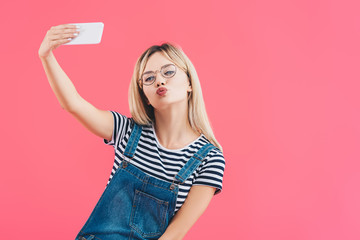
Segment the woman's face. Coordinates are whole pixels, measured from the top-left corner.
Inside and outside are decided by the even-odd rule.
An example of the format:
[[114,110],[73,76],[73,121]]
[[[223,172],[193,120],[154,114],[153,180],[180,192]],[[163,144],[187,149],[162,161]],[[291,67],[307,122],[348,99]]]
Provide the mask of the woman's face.
[[[160,71],[156,72],[156,80],[150,85],[142,85],[143,91],[149,102],[155,109],[163,109],[167,107],[171,104],[181,103],[182,102],[187,104],[188,92],[192,91],[189,80],[185,72],[181,69],[176,66],[176,74],[170,78],[166,78],[161,75]],[[146,65],[144,72],[150,71],[154,72],[161,69],[161,67],[167,64],[175,64],[167,59],[161,52],[155,52],[149,59]],[[161,88],[166,88],[167,92],[157,92]]]

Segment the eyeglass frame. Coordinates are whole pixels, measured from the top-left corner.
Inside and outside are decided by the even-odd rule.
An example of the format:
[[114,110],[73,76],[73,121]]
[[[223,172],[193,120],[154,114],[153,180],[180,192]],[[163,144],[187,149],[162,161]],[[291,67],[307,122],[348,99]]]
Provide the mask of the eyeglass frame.
[[[177,72],[178,67],[174,64],[166,64],[164,65],[159,69],[155,71],[150,71],[147,73],[154,73],[154,79],[152,83],[150,84],[144,84],[144,82],[142,81],[144,73],[141,76],[138,80],[139,82],[140,88],[143,85],[149,86],[153,84],[156,80],[157,76],[157,73],[160,72],[160,73],[163,77],[169,79],[167,78],[171,78],[175,76]],[[172,65],[175,67],[175,71],[174,75],[170,77],[166,76],[164,76],[161,70],[164,70],[162,69],[168,66]],[[141,81],[142,85],[140,83]]]

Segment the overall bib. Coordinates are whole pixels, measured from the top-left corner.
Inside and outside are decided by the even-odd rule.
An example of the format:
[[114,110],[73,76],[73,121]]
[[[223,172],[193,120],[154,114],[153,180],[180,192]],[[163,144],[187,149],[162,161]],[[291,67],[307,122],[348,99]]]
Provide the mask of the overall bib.
[[[130,161],[134,156],[142,130],[142,126],[135,123],[124,153],[124,158],[109,183],[85,224],[77,235],[75,240],[133,240],[156,239],[160,238],[165,231],[173,216],[175,210],[177,197],[179,189],[178,184],[182,184],[195,170],[206,156],[215,146],[210,143],[206,144],[196,153],[189,160],[180,171],[176,174],[172,183],[148,175],[130,163]],[[125,160],[126,156],[130,160]],[[176,185],[175,180],[179,181]]]

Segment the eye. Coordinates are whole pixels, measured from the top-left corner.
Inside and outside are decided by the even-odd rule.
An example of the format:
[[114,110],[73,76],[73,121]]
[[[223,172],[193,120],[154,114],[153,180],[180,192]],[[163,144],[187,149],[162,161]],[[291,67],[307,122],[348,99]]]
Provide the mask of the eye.
[[166,77],[171,77],[175,75],[176,71],[176,67],[172,64],[168,64],[168,65],[163,66],[162,71],[162,75]]
[[153,81],[154,76],[148,76],[150,77],[146,77],[144,81],[145,82],[149,82]]
[[165,74],[166,76],[170,76],[174,74],[175,71],[166,71]]

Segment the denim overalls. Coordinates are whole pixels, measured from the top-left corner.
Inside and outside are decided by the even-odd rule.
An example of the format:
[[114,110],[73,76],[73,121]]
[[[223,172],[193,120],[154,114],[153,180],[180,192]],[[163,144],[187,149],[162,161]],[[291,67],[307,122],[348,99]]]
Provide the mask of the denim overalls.
[[[174,214],[179,187],[178,184],[184,183],[185,181],[201,163],[206,156],[215,146],[210,143],[206,144],[197,152],[190,159],[176,175],[172,183],[148,175],[129,162],[133,158],[141,135],[142,127],[134,122],[134,126],[128,142],[124,152],[124,158],[116,171],[85,224],[76,237],[76,240],[128,240],[159,239],[165,231]],[[180,183],[174,184],[175,179]],[[125,161],[125,155],[129,160]]]

